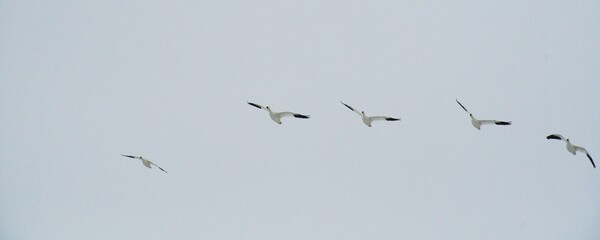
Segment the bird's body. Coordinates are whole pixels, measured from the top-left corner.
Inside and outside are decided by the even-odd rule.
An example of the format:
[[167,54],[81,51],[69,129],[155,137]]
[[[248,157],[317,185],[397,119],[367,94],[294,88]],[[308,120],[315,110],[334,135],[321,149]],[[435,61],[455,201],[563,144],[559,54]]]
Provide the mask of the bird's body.
[[552,134],[546,137],[548,139],[562,140],[566,142],[566,147],[567,151],[574,155],[578,152],[585,153],[588,158],[591,162],[594,168],[596,168],[595,164],[592,158],[585,148],[572,144],[568,138],[564,138],[562,135],[558,134]]
[[456,101],[469,115],[470,116],[472,125],[477,129],[480,130],[482,125],[493,125],[491,124],[500,125],[509,125],[513,124],[509,121],[488,120],[480,120],[474,117],[472,113],[470,113],[457,99]]
[[143,158],[141,158],[141,160],[144,166],[148,167],[146,168],[151,168],[151,162]]
[[282,123],[281,119],[285,117],[290,117],[292,116],[296,118],[307,119],[311,117],[309,115],[305,115],[292,112],[273,112],[269,106],[262,107],[264,106],[262,106],[254,103],[248,102],[248,104],[257,108],[265,110],[269,112],[269,115],[271,119],[275,122],[279,124],[283,124]]
[[358,114],[361,118],[364,124],[368,126],[368,127],[372,127],[372,122],[377,120],[396,121],[400,121],[400,119],[398,118],[389,117],[385,116],[367,116],[364,111],[360,111],[360,112],[356,110],[350,106],[340,101],[342,104],[354,112]]
[[156,166],[158,168],[162,171],[166,173],[168,172],[164,170],[164,169],[159,166],[155,164],[149,160],[141,156],[137,156],[125,155],[122,154],[122,156],[130,158],[137,159],[141,160],[143,165],[147,167],[147,168],[151,168],[152,165]]

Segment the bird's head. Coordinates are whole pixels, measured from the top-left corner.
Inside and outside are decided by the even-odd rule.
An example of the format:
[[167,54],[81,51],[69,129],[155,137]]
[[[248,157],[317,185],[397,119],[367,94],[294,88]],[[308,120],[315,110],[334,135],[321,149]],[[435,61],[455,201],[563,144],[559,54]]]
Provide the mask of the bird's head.
[[269,110],[271,110],[269,106],[264,107]]
[[365,112],[363,111],[360,112],[362,113],[360,114],[365,115]]

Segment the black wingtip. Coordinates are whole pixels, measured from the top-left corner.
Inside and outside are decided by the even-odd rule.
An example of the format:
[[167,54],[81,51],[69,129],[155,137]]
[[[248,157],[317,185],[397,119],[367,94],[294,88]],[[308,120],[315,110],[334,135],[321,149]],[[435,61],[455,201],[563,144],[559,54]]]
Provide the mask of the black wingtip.
[[292,115],[297,118],[307,119],[311,117],[308,115],[296,114]]
[[460,106],[461,108],[467,112],[469,111],[457,100],[459,99],[456,99],[456,101]]
[[343,105],[350,109],[350,110],[355,111],[352,107],[340,101]]
[[247,102],[248,104],[257,108],[262,109],[262,107],[261,106],[251,102]]
[[561,138],[555,135],[549,135],[545,138],[549,140],[551,139],[562,140]]
[[136,158],[134,156],[126,155],[121,154],[122,156],[130,158]]
[[588,157],[592,164],[595,169],[596,167],[596,166],[593,160],[589,154],[586,154],[587,158]]
[[390,117],[386,117],[385,120],[388,121],[400,121],[400,119]]
[[509,121],[510,122],[502,121],[498,121],[494,124],[499,125],[510,125],[513,124]]

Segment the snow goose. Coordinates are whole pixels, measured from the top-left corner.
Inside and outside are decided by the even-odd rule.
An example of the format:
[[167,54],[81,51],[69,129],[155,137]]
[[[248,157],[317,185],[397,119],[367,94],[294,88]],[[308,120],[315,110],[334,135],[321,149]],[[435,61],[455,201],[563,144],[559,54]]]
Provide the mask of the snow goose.
[[498,125],[511,125],[511,121],[507,121],[489,120],[479,120],[477,119],[456,99],[456,102],[468,113],[471,118],[471,122],[474,127],[479,130],[481,130],[481,125],[493,124]]
[[122,156],[135,159],[138,159],[142,161],[143,165],[147,167],[147,168],[151,168],[152,164],[153,165],[157,167],[162,171],[166,173],[168,172],[164,170],[164,169],[150,161],[146,159],[141,156],[137,156],[125,155],[122,154]]
[[305,115],[292,112],[273,112],[269,106],[263,106],[250,102],[248,102],[248,104],[257,108],[265,110],[269,112],[270,118],[274,121],[279,124],[282,124],[281,119],[281,118],[285,117],[289,117],[292,116],[296,118],[307,119],[311,116]]
[[558,134],[552,134],[546,137],[548,140],[553,139],[558,140],[562,140],[566,142],[566,149],[571,153],[576,156],[576,152],[580,152],[585,153],[588,158],[591,162],[594,168],[596,168],[595,164],[592,158],[585,148],[578,146],[572,144],[569,139],[564,138],[562,135]]
[[391,121],[400,121],[400,119],[398,118],[389,117],[385,116],[367,116],[364,111],[360,111],[360,112],[356,110],[350,106],[340,101],[342,104],[354,112],[361,116],[363,123],[369,127],[372,127],[371,123],[374,121],[380,120]]

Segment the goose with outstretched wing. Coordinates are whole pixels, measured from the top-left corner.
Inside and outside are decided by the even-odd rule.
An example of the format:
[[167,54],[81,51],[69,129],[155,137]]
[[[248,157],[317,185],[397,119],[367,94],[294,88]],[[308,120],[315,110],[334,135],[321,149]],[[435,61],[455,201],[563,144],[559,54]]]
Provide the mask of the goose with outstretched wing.
[[386,121],[399,121],[402,119],[398,118],[391,117],[385,116],[367,116],[364,111],[359,111],[348,105],[340,101],[341,103],[349,109],[358,114],[362,119],[363,123],[369,127],[372,127],[372,125],[371,125],[373,121],[385,120]]
[[568,138],[564,138],[562,135],[558,134],[551,134],[546,137],[548,140],[552,139],[557,140],[562,140],[566,142],[566,149],[575,156],[577,152],[579,152],[584,153],[591,162],[594,168],[596,168],[595,164],[592,158],[585,148],[572,144]]
[[489,125],[493,124],[498,125],[510,125],[512,124],[511,121],[488,120],[480,120],[475,118],[472,113],[470,113],[456,98],[456,101],[464,111],[466,111],[469,115],[470,116],[472,125],[477,129],[480,130],[482,125]]
[[158,168],[162,171],[166,173],[168,172],[166,171],[162,168],[151,161],[141,156],[137,156],[125,155],[122,154],[122,156],[135,159],[138,159],[142,161],[143,165],[147,167],[147,168],[151,168],[152,165],[156,166]]
[[269,106],[263,106],[250,102],[248,102],[248,104],[257,108],[265,110],[269,112],[270,118],[274,121],[279,124],[282,124],[281,119],[285,117],[293,117],[303,119],[307,119],[311,117],[308,115],[300,114],[292,112],[273,112]]

